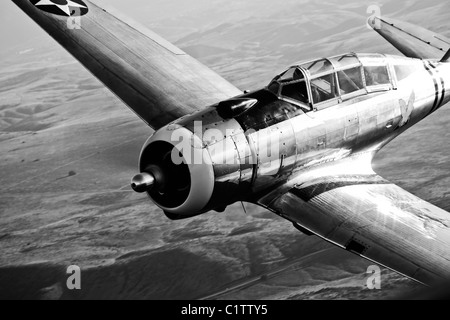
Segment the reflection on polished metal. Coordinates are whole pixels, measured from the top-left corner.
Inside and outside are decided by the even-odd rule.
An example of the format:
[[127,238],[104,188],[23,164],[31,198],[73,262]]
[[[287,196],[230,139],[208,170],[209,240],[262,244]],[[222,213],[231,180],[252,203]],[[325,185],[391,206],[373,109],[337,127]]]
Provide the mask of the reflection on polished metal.
[[144,172],[133,177],[131,182],[131,186],[134,191],[138,193],[143,193],[147,191],[151,188],[152,188],[155,183],[155,177],[151,174]]
[[219,103],[217,108],[219,113],[223,118],[227,119],[232,118],[241,114],[247,111],[257,104],[259,100],[248,98],[233,98],[235,99],[230,99]]

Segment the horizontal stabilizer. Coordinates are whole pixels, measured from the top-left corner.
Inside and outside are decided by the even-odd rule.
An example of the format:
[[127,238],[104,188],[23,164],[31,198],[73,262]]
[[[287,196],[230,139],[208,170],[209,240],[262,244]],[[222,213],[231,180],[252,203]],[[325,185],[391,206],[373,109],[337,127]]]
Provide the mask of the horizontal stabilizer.
[[450,48],[450,40],[444,36],[415,25],[389,18],[380,18],[376,17],[370,24],[374,29],[377,32],[407,57],[422,59],[433,59],[440,60]]

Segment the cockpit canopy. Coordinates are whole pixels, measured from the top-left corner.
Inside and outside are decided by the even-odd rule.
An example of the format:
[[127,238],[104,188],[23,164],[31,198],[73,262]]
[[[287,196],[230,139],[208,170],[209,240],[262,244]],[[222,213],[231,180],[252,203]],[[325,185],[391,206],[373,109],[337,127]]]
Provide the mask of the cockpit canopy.
[[282,99],[308,110],[317,109],[321,109],[370,92],[391,90],[395,86],[386,57],[380,54],[359,54],[351,53],[343,55],[301,63],[293,66],[286,71],[274,78],[267,88],[281,99]]

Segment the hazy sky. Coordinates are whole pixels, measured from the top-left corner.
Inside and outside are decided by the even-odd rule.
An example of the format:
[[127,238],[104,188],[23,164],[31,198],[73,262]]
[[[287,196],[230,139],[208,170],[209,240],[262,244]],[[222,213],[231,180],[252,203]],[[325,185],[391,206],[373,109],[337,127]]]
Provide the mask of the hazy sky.
[[[1,50],[11,46],[20,44],[34,37],[40,37],[46,34],[10,0],[2,0],[0,4],[0,37],[2,45]],[[160,20],[165,18],[170,15],[178,14],[184,11],[189,7],[196,8],[191,4],[200,4],[206,0],[191,0],[189,6],[182,6],[176,5],[181,0],[126,0],[107,0],[108,5],[116,7],[128,15],[144,23],[142,15],[150,21]],[[170,11],[165,8],[172,3]],[[174,12],[173,7],[178,8],[178,12]],[[194,10],[191,14],[195,14]],[[149,6],[153,7],[150,10]]]
[[[42,37],[44,34],[36,24],[27,16],[10,0],[2,0],[0,4],[0,37],[2,45],[1,50],[8,47],[17,45],[34,37]],[[108,0],[108,2],[115,6],[124,7],[124,3],[134,3],[139,1]]]
[[[107,0],[108,5],[113,6],[130,16],[151,28],[159,25],[163,25],[165,20],[170,19],[183,19],[183,23],[196,26],[214,22],[219,23],[225,16],[229,23],[231,15],[236,19],[249,18],[253,15],[262,15],[266,12],[292,7],[293,4],[298,4],[302,2],[309,2],[309,0],[283,0],[283,2],[275,2],[271,0],[156,0]],[[20,44],[34,37],[39,37],[45,35],[35,23],[22,12],[16,6],[11,0],[2,0],[0,4],[0,37],[2,45],[1,51],[5,48]],[[345,6],[345,3],[355,2],[355,0],[342,0],[337,2]],[[363,0],[362,2],[373,3],[378,1]],[[171,37],[170,29],[166,37]]]
[[[205,28],[214,24],[218,25],[224,21],[228,23],[243,20],[248,20],[255,16],[264,17],[275,11],[290,10],[301,7],[306,3],[314,3],[315,8],[320,10],[325,16],[330,9],[339,10],[352,10],[352,6],[359,6],[358,13],[364,16],[365,6],[378,3],[388,13],[395,11],[397,16],[409,11],[411,5],[421,5],[421,9],[416,11],[426,13],[427,7],[434,3],[438,3],[449,6],[450,0],[426,0],[422,1],[412,0],[322,0],[318,1],[306,0],[284,0],[279,2],[270,0],[95,0],[105,2],[109,5],[117,8],[125,14],[146,25],[172,42],[177,39],[180,28],[185,28],[185,31]],[[10,0],[1,0],[0,5],[0,37],[1,41],[0,54],[11,47],[23,44],[22,50],[27,49],[26,43],[36,38],[48,41],[50,38]],[[414,21],[426,27],[434,21],[421,17],[415,17]],[[299,17],[308,13],[300,10]]]
[[[236,7],[236,10],[247,5],[247,0],[143,0],[96,0],[103,1],[108,5],[116,8],[133,18],[147,25],[152,25],[152,23],[179,16],[189,16],[194,19],[201,16],[202,12],[207,11],[214,7],[222,7],[224,11]],[[0,4],[0,37],[2,41],[2,46],[17,44],[31,37],[42,35],[35,23],[29,18],[10,0],[2,0]],[[270,2],[266,0],[251,0],[251,5],[258,5],[258,2]],[[225,8],[219,4],[228,3],[227,8]],[[252,14],[243,10],[242,14],[247,15]],[[284,0],[287,2],[295,2],[300,0]],[[218,20],[216,16],[210,18]],[[201,23],[200,19],[196,20]]]

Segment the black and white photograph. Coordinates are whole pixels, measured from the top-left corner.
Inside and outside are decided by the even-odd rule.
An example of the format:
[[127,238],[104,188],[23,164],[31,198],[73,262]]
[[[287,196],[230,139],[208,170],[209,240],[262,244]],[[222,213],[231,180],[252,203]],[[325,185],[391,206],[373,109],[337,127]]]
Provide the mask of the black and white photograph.
[[0,300],[161,300],[178,303],[170,310],[174,316],[197,318],[277,315],[274,302],[309,300],[429,300],[450,298],[450,17],[450,2],[443,0],[280,0],[5,0],[0,5]]

